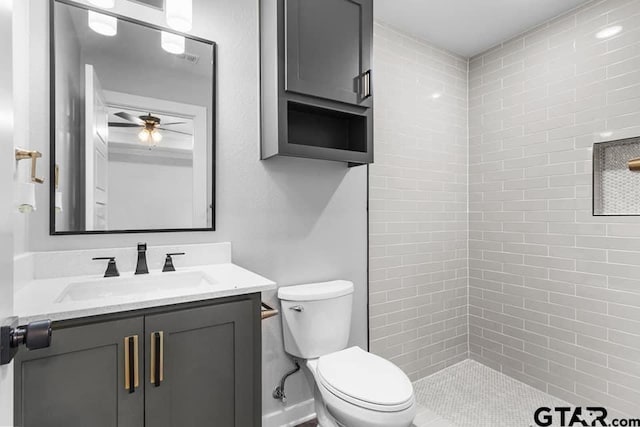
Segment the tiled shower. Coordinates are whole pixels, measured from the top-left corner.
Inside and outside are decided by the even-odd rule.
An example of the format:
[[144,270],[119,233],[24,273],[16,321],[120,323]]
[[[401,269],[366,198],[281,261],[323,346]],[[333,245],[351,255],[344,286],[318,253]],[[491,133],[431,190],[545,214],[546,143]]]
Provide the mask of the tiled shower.
[[[606,0],[590,2],[467,61],[380,23],[375,28],[375,57],[379,90],[376,114],[376,163],[370,167],[370,300],[371,350],[393,360],[415,381],[469,358],[573,405],[594,404],[608,407],[611,413],[636,417],[640,391],[640,222],[636,216],[594,216],[592,210],[592,144],[640,136],[640,0]],[[618,26],[625,30],[610,39],[596,37],[599,30]]]

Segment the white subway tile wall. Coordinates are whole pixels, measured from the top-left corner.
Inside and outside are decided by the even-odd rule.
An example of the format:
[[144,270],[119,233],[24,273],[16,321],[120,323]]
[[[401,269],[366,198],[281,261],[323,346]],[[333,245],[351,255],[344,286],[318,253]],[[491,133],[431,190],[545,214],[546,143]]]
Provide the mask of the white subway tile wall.
[[414,381],[468,357],[468,322],[467,315],[468,261],[467,170],[468,137],[467,133],[468,61],[399,32],[378,22],[374,28],[375,162],[370,168],[370,350],[398,364]]
[[[592,2],[469,60],[469,344],[472,358],[524,382],[574,404],[593,403],[606,406],[615,413],[638,417],[640,399],[640,217],[592,217],[592,143],[640,135],[640,0],[607,0]],[[372,222],[379,235],[373,236],[372,250],[380,257],[372,263],[373,282],[374,304],[389,304],[382,293],[388,279],[378,273],[399,261],[387,252],[399,238],[387,233],[391,220]],[[595,33],[612,26],[622,26],[622,33],[608,39],[598,39]],[[377,173],[386,163],[375,169],[372,196],[386,182]],[[381,142],[381,157],[384,162],[389,148]],[[372,324],[390,328],[394,327],[378,319]],[[386,307],[374,310],[392,317]],[[375,209],[371,215],[393,214]],[[395,83],[404,88],[407,83],[399,78]],[[380,139],[388,138],[383,125]]]

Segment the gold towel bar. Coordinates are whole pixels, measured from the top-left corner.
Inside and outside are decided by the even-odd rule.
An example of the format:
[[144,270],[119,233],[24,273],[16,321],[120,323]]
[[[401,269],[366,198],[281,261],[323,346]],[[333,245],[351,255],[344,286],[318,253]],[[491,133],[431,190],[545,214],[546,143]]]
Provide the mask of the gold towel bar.
[[268,318],[273,317],[279,314],[279,310],[275,309],[263,302],[261,304],[261,319],[263,320]]
[[42,157],[42,154],[38,151],[27,150],[19,148],[15,148],[15,157],[17,161],[22,160],[31,159],[31,181],[40,184],[44,183],[44,179],[36,177],[37,159]]

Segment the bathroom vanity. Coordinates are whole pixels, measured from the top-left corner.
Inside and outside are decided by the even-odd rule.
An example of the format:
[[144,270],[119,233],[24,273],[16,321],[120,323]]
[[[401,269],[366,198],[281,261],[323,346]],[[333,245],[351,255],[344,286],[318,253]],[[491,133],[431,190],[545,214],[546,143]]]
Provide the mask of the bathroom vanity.
[[40,427],[51,426],[198,426],[211,425],[211,419],[221,426],[259,426],[261,417],[260,393],[261,363],[260,301],[259,294],[254,293],[249,295],[202,302],[141,310],[91,318],[74,319],[55,323],[51,348],[20,353],[15,366],[15,425]]
[[[51,277],[40,277],[44,270],[62,257],[88,259],[92,251],[61,252],[56,254],[33,254],[32,264],[40,266],[33,273],[33,279],[27,281],[16,291],[16,311],[22,324],[47,318],[54,322],[50,348],[19,352],[15,360],[15,424],[26,427],[145,426],[161,427],[206,426],[215,420],[215,426],[261,426],[261,291],[275,289],[273,282],[231,263],[229,244],[187,246],[187,252],[196,252],[194,259],[210,257],[216,263],[207,265],[187,265],[182,259],[175,272],[160,272],[157,266],[159,248],[151,248],[155,251],[149,274],[135,275],[130,269],[119,277],[105,278],[94,275],[68,276],[68,267],[58,267]],[[135,252],[130,249],[114,249],[121,259],[131,259]]]

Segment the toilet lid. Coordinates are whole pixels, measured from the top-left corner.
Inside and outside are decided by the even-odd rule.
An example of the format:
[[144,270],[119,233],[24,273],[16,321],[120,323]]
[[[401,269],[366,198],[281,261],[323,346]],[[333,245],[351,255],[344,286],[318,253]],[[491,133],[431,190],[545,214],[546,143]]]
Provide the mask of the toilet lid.
[[380,357],[367,352],[356,346],[318,358],[317,370],[321,383],[334,394],[354,404],[368,408],[380,410],[397,411],[407,408],[413,403],[413,388],[411,382],[401,369],[392,363]]

